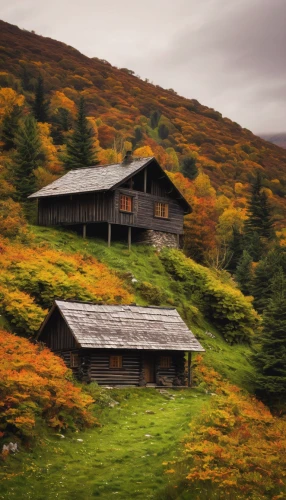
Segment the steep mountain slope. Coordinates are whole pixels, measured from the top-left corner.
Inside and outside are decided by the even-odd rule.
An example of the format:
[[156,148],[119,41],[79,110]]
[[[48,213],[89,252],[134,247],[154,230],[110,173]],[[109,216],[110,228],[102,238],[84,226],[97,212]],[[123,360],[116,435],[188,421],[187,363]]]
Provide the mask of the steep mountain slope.
[[[37,76],[42,74],[48,97],[52,102],[49,121],[53,122],[56,105],[71,107],[81,94],[85,96],[89,115],[96,118],[99,148],[112,148],[120,139],[131,141],[134,147],[149,145],[163,166],[170,170],[176,171],[183,157],[192,154],[198,163],[210,177],[215,188],[230,197],[234,195],[234,182],[248,183],[256,169],[260,169],[267,178],[266,184],[272,191],[277,204],[285,207],[286,179],[285,175],[286,159],[286,152],[275,145],[265,141],[213,110],[201,105],[198,101],[178,96],[174,90],[167,90],[142,80],[126,68],[119,69],[102,60],[87,57],[68,45],[26,31],[4,22],[0,22],[0,44],[1,48],[0,71],[0,86],[11,87],[24,94],[28,103],[32,102]],[[63,104],[56,103],[57,99]]]

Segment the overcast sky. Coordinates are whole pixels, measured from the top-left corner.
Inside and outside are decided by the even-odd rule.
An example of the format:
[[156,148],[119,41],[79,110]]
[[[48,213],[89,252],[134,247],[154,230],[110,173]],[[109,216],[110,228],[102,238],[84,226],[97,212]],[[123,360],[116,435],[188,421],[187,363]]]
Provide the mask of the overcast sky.
[[214,108],[226,116],[257,133],[268,132],[286,132],[285,113],[286,87],[286,0],[92,0],[0,0],[1,16],[3,20],[71,45],[90,57],[95,56],[107,60],[115,66],[131,68],[138,75],[166,88],[172,88],[184,96],[197,99],[203,104]]

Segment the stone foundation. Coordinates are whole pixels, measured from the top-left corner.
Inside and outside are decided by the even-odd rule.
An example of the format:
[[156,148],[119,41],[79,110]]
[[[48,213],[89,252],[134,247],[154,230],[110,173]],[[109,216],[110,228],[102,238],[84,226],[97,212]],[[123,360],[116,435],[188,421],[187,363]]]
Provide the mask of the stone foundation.
[[178,248],[178,238],[176,234],[169,233],[152,230],[147,230],[142,232],[138,238],[137,242],[142,244],[155,246],[155,247],[160,249],[164,247],[174,248]]

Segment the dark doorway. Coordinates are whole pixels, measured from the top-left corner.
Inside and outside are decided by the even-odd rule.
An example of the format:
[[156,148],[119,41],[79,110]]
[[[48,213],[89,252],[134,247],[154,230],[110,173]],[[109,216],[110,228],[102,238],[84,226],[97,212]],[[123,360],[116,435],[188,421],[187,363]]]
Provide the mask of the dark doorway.
[[155,383],[155,359],[153,355],[147,354],[149,355],[145,355],[144,360],[144,376],[146,383]]

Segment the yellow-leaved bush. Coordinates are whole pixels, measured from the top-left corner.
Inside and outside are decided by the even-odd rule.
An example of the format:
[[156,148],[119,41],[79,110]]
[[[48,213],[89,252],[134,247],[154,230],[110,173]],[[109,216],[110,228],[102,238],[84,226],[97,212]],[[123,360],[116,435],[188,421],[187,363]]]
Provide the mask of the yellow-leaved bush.
[[255,330],[259,323],[259,318],[248,298],[244,297],[240,290],[234,287],[229,278],[222,275],[216,277],[214,273],[209,269],[182,255],[182,253],[175,250],[166,250],[161,251],[160,257],[163,262],[166,269],[173,281],[172,288],[182,290],[189,297],[191,302],[197,306],[203,315],[213,323],[221,333],[226,341],[230,343],[246,342],[250,343]]
[[6,240],[0,240],[0,310],[13,326],[16,332],[25,335],[31,336],[37,331],[47,312],[55,298],[109,303],[113,304],[120,303],[129,303],[133,301],[133,297],[126,288],[122,280],[104,264],[90,256],[86,257],[78,253],[68,254],[58,250],[51,249],[47,246],[37,246],[32,244],[28,247],[18,242],[11,243]]

